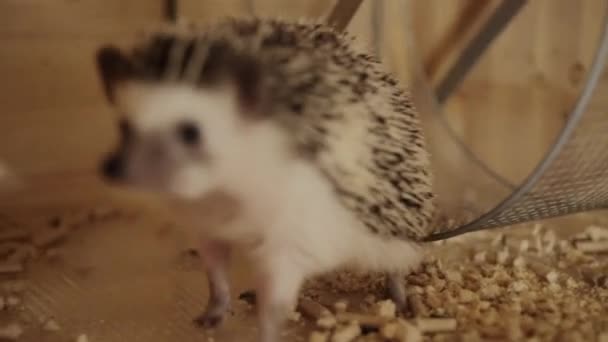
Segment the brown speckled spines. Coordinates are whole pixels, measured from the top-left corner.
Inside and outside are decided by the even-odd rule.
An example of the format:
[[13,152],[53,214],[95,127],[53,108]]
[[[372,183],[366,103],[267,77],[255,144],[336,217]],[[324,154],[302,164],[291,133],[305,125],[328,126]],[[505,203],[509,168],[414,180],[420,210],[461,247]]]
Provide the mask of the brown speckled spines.
[[203,86],[212,83],[224,74],[231,72],[244,60],[254,60],[260,68],[269,105],[269,118],[288,130],[293,139],[293,150],[317,165],[333,186],[342,203],[373,233],[388,238],[419,239],[429,233],[434,207],[430,161],[418,116],[409,96],[396,79],[384,71],[380,62],[368,53],[357,51],[350,36],[318,23],[291,22],[274,19],[237,19],[231,18],[202,29],[186,26],[153,34],[151,38],[134,49],[130,56],[138,77],[153,81],[181,81]]

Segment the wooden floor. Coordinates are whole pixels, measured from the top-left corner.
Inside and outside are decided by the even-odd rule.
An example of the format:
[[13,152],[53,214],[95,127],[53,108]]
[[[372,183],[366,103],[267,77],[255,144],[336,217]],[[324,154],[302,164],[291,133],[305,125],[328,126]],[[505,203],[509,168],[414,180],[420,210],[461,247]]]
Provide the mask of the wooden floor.
[[[61,179],[49,180],[1,202],[0,213],[23,228],[36,232],[47,227],[52,217],[69,217],[75,213],[85,213],[93,208],[118,208],[122,216],[101,222],[87,221],[74,229],[53,249],[58,256],[51,258],[45,255],[28,263],[25,273],[20,277],[25,283],[25,291],[21,296],[23,303],[18,311],[0,311],[0,327],[3,323],[19,321],[25,331],[20,341],[66,341],[80,334],[86,334],[90,341],[126,342],[139,341],[155,342],[172,341],[206,341],[206,336],[213,336],[215,341],[255,341],[255,311],[242,301],[235,301],[234,313],[221,329],[206,332],[192,324],[192,320],[202,309],[208,295],[205,277],[198,264],[198,260],[187,252],[195,242],[188,227],[179,226],[162,203],[131,195],[118,194],[103,188],[95,180],[74,178],[68,181]],[[452,242],[439,254],[446,265],[472,264],[470,256],[482,246],[476,239],[484,233],[482,241],[490,241],[501,233],[496,231],[488,234],[484,232]],[[546,223],[562,236],[568,236],[578,232],[592,223],[606,225],[605,215],[587,214]],[[238,255],[231,269],[234,298],[251,286],[250,266]],[[303,318],[299,323],[290,322],[285,332],[286,341],[306,341],[314,322]],[[40,321],[52,318],[60,324],[61,330],[57,332],[43,331]],[[518,228],[508,228],[509,240],[520,234],[530,236],[532,225]],[[365,294],[344,297],[350,299],[350,307],[357,308],[364,302]],[[10,278],[2,277],[0,285]]]

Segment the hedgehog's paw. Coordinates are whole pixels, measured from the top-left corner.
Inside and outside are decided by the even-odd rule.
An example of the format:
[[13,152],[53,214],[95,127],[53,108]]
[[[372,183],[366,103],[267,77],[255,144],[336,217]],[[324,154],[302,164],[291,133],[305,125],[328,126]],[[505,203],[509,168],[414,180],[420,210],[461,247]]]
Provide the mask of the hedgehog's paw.
[[193,321],[198,325],[204,328],[212,328],[216,327],[221,324],[230,310],[230,304],[218,304],[216,305],[211,305],[200,315]]

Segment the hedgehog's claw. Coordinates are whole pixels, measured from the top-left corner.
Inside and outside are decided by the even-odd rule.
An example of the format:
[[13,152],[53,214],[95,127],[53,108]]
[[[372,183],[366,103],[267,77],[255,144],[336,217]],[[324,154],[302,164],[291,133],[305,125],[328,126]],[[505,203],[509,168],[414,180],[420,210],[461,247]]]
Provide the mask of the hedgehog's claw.
[[204,328],[213,328],[218,326],[224,319],[226,314],[229,310],[228,306],[224,307],[217,306],[219,307],[211,307],[203,313],[194,319],[194,323]]

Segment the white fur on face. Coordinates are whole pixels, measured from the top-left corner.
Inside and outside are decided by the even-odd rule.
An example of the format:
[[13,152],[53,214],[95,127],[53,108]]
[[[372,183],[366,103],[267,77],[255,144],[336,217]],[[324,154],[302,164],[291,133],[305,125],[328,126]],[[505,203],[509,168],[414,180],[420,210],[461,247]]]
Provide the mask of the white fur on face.
[[195,165],[180,168],[175,175],[175,176],[170,182],[169,186],[172,192],[185,199],[194,200],[213,190],[214,180],[213,174],[209,170],[208,168]]
[[[144,132],[164,129],[184,120],[193,120],[199,124],[203,131],[207,144],[213,144],[218,136],[224,134],[226,130],[233,131],[236,124],[238,107],[231,89],[227,87],[202,90],[187,84],[172,83],[160,84],[155,83],[151,84],[140,82],[130,82],[123,85],[117,95],[117,104],[132,121],[137,128]],[[213,129],[205,127],[213,125]]]
[[[195,199],[201,197],[218,186],[213,159],[221,161],[227,149],[225,148],[238,129],[237,114],[237,107],[232,94],[228,88],[211,90],[203,90],[187,85],[173,83],[161,84],[154,84],[139,82],[130,82],[121,86],[117,94],[117,105],[126,116],[137,132],[142,135],[158,133],[166,135],[170,137],[179,123],[187,121],[196,124],[199,129],[201,136],[200,148],[210,159],[203,161],[193,160],[173,165],[162,165],[172,171],[169,180],[151,184],[149,179],[145,182],[149,187],[174,194],[187,199]],[[155,167],[152,165],[143,165],[144,173],[146,168]],[[133,179],[133,184],[138,184],[138,179]],[[132,159],[128,162],[138,162]],[[137,174],[130,176],[137,178]],[[142,165],[137,166],[142,170]]]

